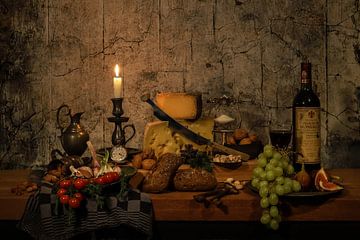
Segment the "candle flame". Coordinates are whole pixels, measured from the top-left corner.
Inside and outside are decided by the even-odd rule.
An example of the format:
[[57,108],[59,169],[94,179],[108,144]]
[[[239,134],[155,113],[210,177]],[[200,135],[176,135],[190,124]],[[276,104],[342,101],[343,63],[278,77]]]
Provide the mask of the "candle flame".
[[116,77],[120,77],[119,76],[120,69],[118,64],[116,64],[115,69],[115,73]]

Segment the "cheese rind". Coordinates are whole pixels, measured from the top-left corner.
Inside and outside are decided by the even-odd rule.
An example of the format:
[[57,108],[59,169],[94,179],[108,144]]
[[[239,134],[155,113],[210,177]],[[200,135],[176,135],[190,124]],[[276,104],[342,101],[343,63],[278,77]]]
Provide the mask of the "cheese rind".
[[[156,121],[147,124],[145,128],[144,136],[143,149],[153,149],[157,158],[164,153],[171,153],[180,154],[180,150],[187,144],[193,145],[193,148],[203,151],[210,150],[210,147],[206,145],[199,145],[195,143],[183,136],[178,133],[174,132],[171,128],[168,127],[168,121]],[[193,131],[198,134],[210,140],[214,139],[213,138],[213,133],[214,123],[213,119],[200,119],[194,122],[183,120],[178,121],[179,123]]]
[[185,93],[158,93],[155,98],[155,103],[156,101],[157,106],[174,119],[193,120],[200,118],[202,111],[202,102],[201,95],[197,95]]

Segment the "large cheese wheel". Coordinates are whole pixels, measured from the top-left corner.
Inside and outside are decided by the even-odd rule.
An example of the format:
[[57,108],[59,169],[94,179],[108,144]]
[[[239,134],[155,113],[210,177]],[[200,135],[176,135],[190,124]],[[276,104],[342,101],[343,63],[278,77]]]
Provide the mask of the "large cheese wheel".
[[202,102],[201,95],[192,94],[184,93],[158,93],[155,98],[155,103],[156,101],[157,106],[170,116],[175,119],[194,120],[200,118],[202,110]]
[[[180,154],[180,150],[184,147],[185,144],[192,144],[194,148],[204,151],[209,150],[209,147],[205,145],[198,145],[183,136],[179,134],[174,132],[171,128],[168,127],[168,121],[156,121],[147,124],[145,128],[144,136],[143,149],[153,149],[157,157],[163,154],[168,153],[173,153]],[[183,125],[187,127],[196,133],[208,139],[213,140],[213,131],[214,123],[213,119],[198,119],[200,120],[194,121],[179,120],[178,122]]]

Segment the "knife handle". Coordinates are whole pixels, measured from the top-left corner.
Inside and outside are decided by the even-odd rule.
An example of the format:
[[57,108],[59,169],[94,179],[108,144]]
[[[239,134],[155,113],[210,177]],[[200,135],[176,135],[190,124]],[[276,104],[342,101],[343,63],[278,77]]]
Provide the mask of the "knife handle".
[[212,141],[210,146],[225,153],[233,155],[239,155],[241,156],[241,160],[244,161],[244,162],[249,160],[250,157],[251,156],[245,153],[231,148],[217,143]]

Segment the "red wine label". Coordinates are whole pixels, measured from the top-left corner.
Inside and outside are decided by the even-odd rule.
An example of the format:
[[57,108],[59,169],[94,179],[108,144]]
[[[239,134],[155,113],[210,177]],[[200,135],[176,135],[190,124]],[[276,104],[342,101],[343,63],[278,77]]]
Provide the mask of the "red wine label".
[[307,164],[316,164],[320,163],[320,150],[321,146],[320,127],[320,107],[297,107],[295,110],[296,124],[295,128],[296,134],[295,133],[296,141],[296,151],[301,154],[297,154],[297,163],[302,163],[303,162]]

